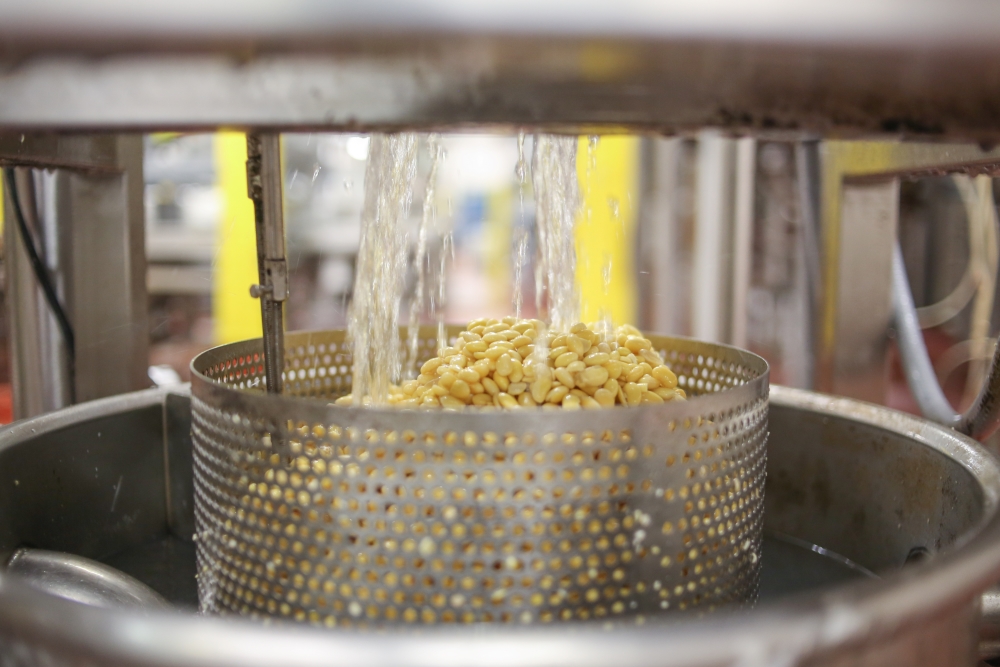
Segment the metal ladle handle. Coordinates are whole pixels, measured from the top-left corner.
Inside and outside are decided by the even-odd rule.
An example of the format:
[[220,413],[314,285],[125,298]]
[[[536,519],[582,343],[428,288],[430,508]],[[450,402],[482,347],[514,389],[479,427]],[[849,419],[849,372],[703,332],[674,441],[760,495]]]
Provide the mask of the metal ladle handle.
[[986,439],[1000,427],[1000,345],[995,351],[987,378],[975,400],[964,414],[956,413],[942,391],[930,360],[920,327],[900,248],[897,242],[894,251],[892,273],[893,317],[902,364],[909,387],[923,415],[927,418],[953,428],[957,431],[981,441]]

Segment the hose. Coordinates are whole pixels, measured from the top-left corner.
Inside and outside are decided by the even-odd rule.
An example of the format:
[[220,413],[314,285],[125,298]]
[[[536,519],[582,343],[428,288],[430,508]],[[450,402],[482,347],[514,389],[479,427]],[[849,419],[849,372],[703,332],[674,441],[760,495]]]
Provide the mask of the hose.
[[928,354],[917,315],[900,248],[897,242],[894,248],[892,268],[892,287],[893,315],[902,364],[911,391],[923,416],[946,425],[955,426],[960,418],[943,393]]
[[976,193],[968,176],[961,174],[953,175],[953,181],[965,207],[970,249],[969,258],[962,276],[955,288],[940,301],[915,309],[922,329],[928,329],[941,325],[958,315],[969,303],[979,291],[981,274],[977,272],[979,257],[983,250],[973,240],[979,237],[978,215],[975,203]]
[[[989,371],[974,400],[964,414],[958,415],[944,396],[927,352],[906,274],[901,251],[898,242],[894,249],[892,279],[893,317],[902,363],[909,387],[923,415],[981,441],[1000,428],[1000,345],[994,351]],[[995,251],[980,247],[975,253],[977,258],[981,255],[983,261],[973,271],[978,272],[977,285],[983,272],[996,267]],[[996,244],[996,234],[995,227],[970,235],[970,244],[990,242]],[[992,194],[984,189],[980,194],[980,205],[987,196],[992,206]],[[985,356],[985,345],[975,345],[977,356]],[[992,304],[992,287],[988,285],[989,299]],[[989,217],[989,224],[995,225],[995,218]],[[995,280],[995,276],[989,276],[989,280]]]

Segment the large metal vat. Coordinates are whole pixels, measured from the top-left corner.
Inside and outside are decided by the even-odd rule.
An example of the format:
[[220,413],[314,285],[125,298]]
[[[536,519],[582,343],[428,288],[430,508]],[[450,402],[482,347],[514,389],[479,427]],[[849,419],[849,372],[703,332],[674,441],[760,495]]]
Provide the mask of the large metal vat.
[[[182,392],[146,391],[95,402],[13,425],[0,433],[0,546],[8,552],[21,545],[63,551],[101,560],[143,580],[181,608],[174,612],[98,609],[46,595],[9,575],[0,577],[0,649],[5,665],[456,665],[825,665],[973,665],[980,633],[980,595],[1000,574],[996,554],[1000,546],[1000,463],[973,441],[926,421],[848,400],[777,387],[772,389],[765,521],[766,535],[761,603],[755,611],[605,630],[597,623],[543,628],[443,627],[396,634],[263,626],[255,622],[194,616],[195,595],[188,396]],[[802,544],[840,555],[821,558]],[[865,569],[878,574],[881,580],[855,574]]]

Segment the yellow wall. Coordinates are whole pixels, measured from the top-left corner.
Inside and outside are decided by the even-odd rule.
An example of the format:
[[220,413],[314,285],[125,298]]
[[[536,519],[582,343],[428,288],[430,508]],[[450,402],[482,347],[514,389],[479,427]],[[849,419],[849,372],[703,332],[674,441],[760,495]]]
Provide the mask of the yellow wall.
[[215,136],[215,155],[217,174],[217,183],[223,198],[223,212],[217,232],[213,287],[213,313],[215,342],[220,344],[262,336],[260,304],[248,294],[250,286],[258,282],[254,212],[253,205],[247,194],[246,167],[246,134],[234,132],[222,132]]
[[[581,299],[581,317],[584,322],[595,322],[607,311],[615,324],[636,323],[637,289],[634,273],[636,214],[635,204],[639,196],[640,138],[631,136],[609,135],[600,138],[595,148],[590,149],[588,137],[581,137],[578,150],[577,166],[583,204],[577,223],[577,278]],[[610,281],[606,288],[603,273],[609,260],[611,264]],[[616,217],[612,202],[617,202],[618,212]]]

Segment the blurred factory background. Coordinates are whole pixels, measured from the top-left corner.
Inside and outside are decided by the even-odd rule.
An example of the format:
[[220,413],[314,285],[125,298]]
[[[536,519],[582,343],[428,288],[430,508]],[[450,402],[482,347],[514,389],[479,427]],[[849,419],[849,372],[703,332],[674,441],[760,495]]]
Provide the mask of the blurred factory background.
[[[839,386],[823,311],[823,290],[838,280],[837,295],[861,289],[887,272],[868,266],[852,288],[849,273],[824,264],[823,245],[832,242],[822,216],[832,214],[831,173],[847,171],[860,145],[867,160],[880,145],[843,142],[743,139],[710,132],[672,138],[614,135],[579,138],[578,171],[583,199],[577,230],[578,278],[587,320],[607,310],[617,322],[633,322],[648,330],[734,343],[767,357],[776,383],[853,395],[917,413],[892,342],[862,362],[870,370]],[[210,346],[261,335],[259,306],[247,290],[257,280],[252,205],[246,195],[244,134],[155,134],[144,138],[144,159],[150,384],[188,381],[190,358]],[[982,177],[926,175],[902,180],[897,190],[899,236],[908,276],[934,369],[952,405],[961,410],[974,398],[996,341],[995,277],[997,267],[995,181]],[[462,135],[440,137],[445,153],[436,187],[434,237],[453,236],[453,251],[440,258],[440,243],[431,242],[430,266],[445,266],[447,323],[513,313],[514,251],[522,238],[530,260],[534,213],[530,178],[517,178],[518,138],[514,135]],[[343,327],[351,298],[368,144],[366,135],[290,134],[284,136],[286,226],[292,289],[285,317],[287,330]],[[0,421],[11,421],[9,344],[0,345]],[[424,148],[411,213],[414,230],[419,220],[430,159]],[[524,314],[534,314],[533,266],[524,269]],[[867,311],[857,314],[878,324],[887,314]],[[525,158],[530,164],[531,136],[524,143]],[[840,242],[866,245],[863,236]],[[0,335],[7,337],[6,308]]]

